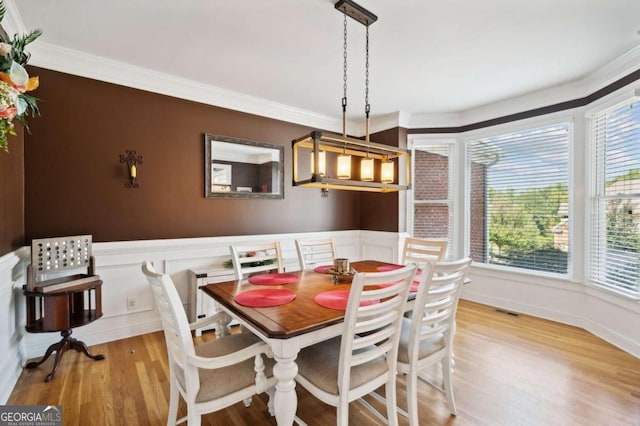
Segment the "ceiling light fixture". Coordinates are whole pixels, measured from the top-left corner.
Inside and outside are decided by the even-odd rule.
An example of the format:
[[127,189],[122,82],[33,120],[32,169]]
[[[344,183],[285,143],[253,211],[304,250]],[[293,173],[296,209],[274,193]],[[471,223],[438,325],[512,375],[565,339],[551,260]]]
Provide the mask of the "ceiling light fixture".
[[[318,130],[292,141],[293,153],[293,185],[320,188],[324,191],[331,189],[338,189],[377,192],[394,192],[410,188],[410,155],[407,150],[387,145],[370,142],[369,131],[370,114],[369,93],[369,26],[377,20],[377,16],[351,0],[339,0],[334,7],[344,15],[343,70],[342,124],[342,135]],[[346,125],[347,90],[347,15],[366,27],[365,106],[366,127],[364,140],[347,136]],[[353,158],[360,158],[359,176],[353,177],[352,166]],[[332,156],[335,160],[335,168],[331,170],[327,161]],[[311,166],[309,170],[302,170],[303,163]],[[329,177],[332,171],[336,177]],[[309,156],[309,161],[304,160],[305,156]],[[379,173],[375,173],[377,165]]]

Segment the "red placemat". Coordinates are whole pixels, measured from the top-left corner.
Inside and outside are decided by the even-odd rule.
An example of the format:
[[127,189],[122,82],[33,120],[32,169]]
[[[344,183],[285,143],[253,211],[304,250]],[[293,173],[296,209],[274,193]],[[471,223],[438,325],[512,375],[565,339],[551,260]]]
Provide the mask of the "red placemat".
[[238,294],[233,298],[236,302],[244,306],[253,307],[267,307],[283,305],[290,302],[295,299],[296,295],[294,292],[288,289],[261,289],[257,290],[246,291]]
[[[414,280],[411,286],[410,291],[412,293],[413,293],[417,292],[420,284],[420,281],[416,280]],[[391,286],[401,282],[402,281],[396,281],[398,282],[391,283],[379,284],[378,286],[379,288],[383,288]]]
[[294,283],[298,281],[298,277],[296,275],[283,273],[275,273],[271,274],[263,274],[251,276],[248,281],[253,284],[260,285],[280,285]]
[[321,273],[327,273],[328,270],[333,268],[333,265],[320,265],[322,266],[317,266],[314,268],[314,272]]
[[[314,301],[319,305],[330,309],[341,310],[346,310],[350,290],[333,290],[320,293],[315,296]],[[374,301],[365,301],[361,302],[360,306],[365,306],[374,304],[379,302],[376,300]]]
[[[400,269],[404,267],[403,265],[384,265],[376,268],[377,272],[384,272],[396,270]],[[416,276],[421,275],[422,271],[419,267],[416,271]]]

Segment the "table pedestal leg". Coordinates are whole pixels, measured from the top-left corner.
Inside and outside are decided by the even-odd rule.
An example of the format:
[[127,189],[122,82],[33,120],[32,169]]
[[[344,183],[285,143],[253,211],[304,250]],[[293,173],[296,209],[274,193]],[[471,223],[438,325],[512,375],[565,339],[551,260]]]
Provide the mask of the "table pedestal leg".
[[40,361],[31,362],[26,364],[25,368],[29,369],[37,367],[46,361],[54,351],[56,352],[53,369],[45,378],[45,382],[51,381],[58,370],[60,361],[64,352],[68,349],[74,349],[79,352],[83,352],[88,357],[94,360],[101,360],[105,359],[105,355],[92,355],[89,351],[85,343],[74,338],[70,337],[73,330],[69,329],[61,332],[63,338],[58,342],[53,344],[49,347]]
[[280,357],[275,355],[276,364],[273,371],[274,377],[278,380],[275,387],[274,407],[277,425],[282,426],[287,426],[293,424],[297,408],[297,395],[295,391],[295,379],[298,370],[295,361],[295,357]]

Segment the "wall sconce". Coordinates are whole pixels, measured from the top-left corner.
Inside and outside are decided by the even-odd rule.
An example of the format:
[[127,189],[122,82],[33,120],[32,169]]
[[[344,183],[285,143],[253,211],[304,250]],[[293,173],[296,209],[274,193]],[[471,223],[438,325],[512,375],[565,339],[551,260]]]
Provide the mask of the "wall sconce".
[[136,150],[125,150],[125,154],[120,154],[120,163],[125,163],[127,167],[127,173],[129,180],[125,185],[126,188],[138,188],[139,184],[136,182],[137,174],[137,165],[143,164],[143,157],[139,155],[136,156]]

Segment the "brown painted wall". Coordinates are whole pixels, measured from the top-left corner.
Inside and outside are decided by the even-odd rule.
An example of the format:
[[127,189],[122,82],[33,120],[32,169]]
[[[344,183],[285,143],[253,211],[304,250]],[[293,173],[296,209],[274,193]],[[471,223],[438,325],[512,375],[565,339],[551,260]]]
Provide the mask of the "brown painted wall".
[[10,252],[24,245],[25,239],[24,212],[24,140],[22,127],[16,123],[17,136],[9,136],[9,144],[10,154],[0,149],[0,256]]
[[[399,232],[398,193],[363,193],[360,193],[360,229],[376,231]],[[398,147],[406,147],[406,139],[407,141],[406,129],[397,127],[373,134],[369,137],[371,141]]]
[[[329,198],[321,198],[319,190],[292,186],[291,140],[311,130],[302,126],[47,70],[32,68],[30,74],[41,76],[37,96],[43,100],[40,104],[41,117],[31,121],[31,135],[25,135],[26,163],[25,217],[26,239],[83,233],[93,234],[95,241],[109,241],[356,229],[360,228],[359,194],[346,191],[333,191]],[[285,145],[285,196],[284,200],[208,199],[204,198],[204,132]],[[127,148],[144,157],[138,169],[139,189],[125,189],[126,169],[118,160]]]

